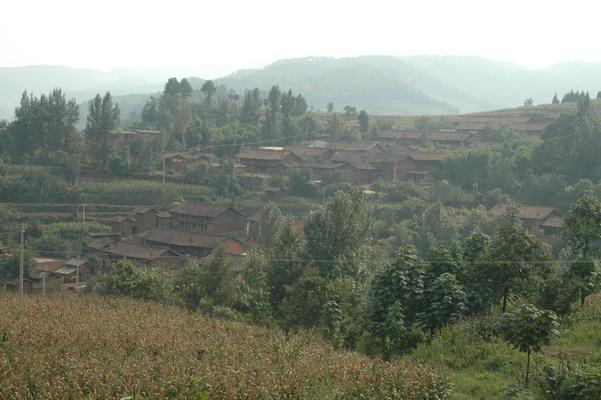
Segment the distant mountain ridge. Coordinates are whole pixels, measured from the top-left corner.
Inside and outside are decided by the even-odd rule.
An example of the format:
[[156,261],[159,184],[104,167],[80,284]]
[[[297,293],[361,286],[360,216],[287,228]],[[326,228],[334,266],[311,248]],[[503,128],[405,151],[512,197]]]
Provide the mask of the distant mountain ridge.
[[[304,95],[312,108],[324,110],[330,101],[340,111],[347,103],[374,114],[448,114],[484,111],[521,105],[527,97],[538,103],[548,103],[556,91],[559,96],[571,89],[589,91],[593,97],[601,87],[601,63],[565,62],[545,69],[531,70],[511,63],[475,57],[453,56],[362,56],[345,58],[309,57],[278,61],[259,69],[244,69],[214,81],[237,91],[255,87],[265,90],[276,84],[283,90],[291,89]],[[139,99],[162,90],[165,81],[171,76],[203,78],[193,68],[160,68],[144,70],[119,69],[111,71],[69,68],[58,66],[31,66],[27,67],[0,68],[0,118],[11,119],[22,92],[27,90],[36,94],[46,93],[56,86],[64,89],[69,97],[75,97],[82,104],[99,92],[110,90],[116,96],[128,95],[128,108],[140,110]]]

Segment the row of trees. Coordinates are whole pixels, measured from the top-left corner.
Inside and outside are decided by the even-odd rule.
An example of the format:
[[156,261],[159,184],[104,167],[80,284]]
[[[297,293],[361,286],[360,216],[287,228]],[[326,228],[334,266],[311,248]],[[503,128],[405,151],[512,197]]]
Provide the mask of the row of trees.
[[[172,282],[173,292],[182,304],[189,308],[270,325],[276,324],[285,329],[316,328],[336,344],[390,357],[404,352],[435,334],[445,326],[470,316],[489,315],[497,310],[503,314],[511,310],[514,303],[526,301],[541,309],[550,311],[540,315],[564,315],[570,312],[574,303],[583,304],[588,296],[600,288],[596,263],[591,258],[591,244],[601,240],[601,203],[591,196],[585,196],[573,205],[566,217],[566,239],[569,245],[565,257],[558,259],[553,257],[546,246],[524,228],[514,210],[506,215],[492,238],[476,230],[461,241],[448,246],[434,245],[422,259],[413,246],[402,246],[390,260],[383,256],[372,237],[373,215],[366,198],[360,191],[338,193],[307,218],[304,229],[305,241],[300,241],[293,221],[283,215],[276,206],[269,204],[262,210],[259,248],[252,251],[239,279],[223,251],[218,252],[208,264],[189,268]],[[123,281],[117,277],[110,282]],[[508,332],[516,332],[508,326]]]

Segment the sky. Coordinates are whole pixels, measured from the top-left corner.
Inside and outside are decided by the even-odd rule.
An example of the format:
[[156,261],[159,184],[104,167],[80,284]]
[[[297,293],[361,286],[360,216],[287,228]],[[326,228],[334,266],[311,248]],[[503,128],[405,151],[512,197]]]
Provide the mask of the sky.
[[118,68],[188,67],[198,72],[198,76],[213,78],[244,68],[260,67],[280,59],[313,56],[343,57],[365,55],[468,55],[508,61],[531,68],[543,68],[562,61],[601,62],[601,53],[598,39],[600,3],[582,0],[561,1],[551,0],[452,0],[441,1],[427,0],[365,1],[311,0],[292,1],[274,0],[160,0],[104,0],[100,2],[81,0],[3,0],[0,4],[0,67],[48,64],[108,70]]

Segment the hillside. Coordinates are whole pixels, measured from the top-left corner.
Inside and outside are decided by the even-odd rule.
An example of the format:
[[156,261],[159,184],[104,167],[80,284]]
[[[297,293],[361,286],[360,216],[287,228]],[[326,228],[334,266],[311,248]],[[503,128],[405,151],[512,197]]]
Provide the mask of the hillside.
[[335,350],[314,337],[303,333],[288,335],[276,330],[269,330],[244,324],[214,320],[176,308],[123,299],[96,298],[91,296],[41,297],[20,298],[3,294],[0,303],[0,398],[62,399],[67,398],[119,398],[130,396],[141,399],[176,399],[184,398],[207,399],[243,398],[249,399],[284,398],[308,399],[319,398],[401,398],[405,399],[448,398],[448,382],[432,368],[401,362],[387,363],[370,359],[355,353]]
[[[215,80],[237,91],[255,87],[265,90],[276,84],[283,89],[302,93],[314,108],[323,110],[330,101],[340,111],[347,103],[374,114],[406,115],[425,114],[456,114],[519,106],[529,97],[536,103],[548,103],[555,92],[562,94],[572,89],[590,91],[593,96],[601,89],[601,63],[561,63],[545,69],[533,70],[509,63],[476,57],[442,56],[364,56],[346,58],[310,57],[278,61],[259,69],[242,70]],[[115,95],[137,94],[136,104],[126,104],[126,119],[132,111],[138,112],[147,96],[161,90],[168,77],[196,77],[193,85],[197,88],[205,77],[196,68],[165,68],[142,70],[121,69],[110,71],[78,69],[55,66],[32,66],[28,67],[0,68],[0,118],[10,118],[22,92],[28,90],[40,94],[59,86],[83,104],[96,93],[109,90]]]

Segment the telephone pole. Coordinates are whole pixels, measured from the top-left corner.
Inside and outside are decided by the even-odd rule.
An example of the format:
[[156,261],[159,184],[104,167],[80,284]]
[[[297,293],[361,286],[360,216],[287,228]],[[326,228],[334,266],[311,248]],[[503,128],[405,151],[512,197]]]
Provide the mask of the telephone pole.
[[165,182],[165,178],[166,162],[166,153],[163,153],[163,161],[162,178],[162,183],[164,186]]
[[19,291],[21,296],[25,295],[24,294],[24,239],[25,227],[23,226],[21,227],[20,238],[20,258],[19,281]]

